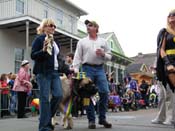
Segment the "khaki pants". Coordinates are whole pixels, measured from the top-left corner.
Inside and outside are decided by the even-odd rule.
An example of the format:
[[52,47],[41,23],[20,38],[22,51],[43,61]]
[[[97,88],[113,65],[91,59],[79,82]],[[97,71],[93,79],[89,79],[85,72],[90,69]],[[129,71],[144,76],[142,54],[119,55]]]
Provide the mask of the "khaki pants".
[[[173,118],[174,119],[175,119],[175,118],[174,118],[171,117],[175,115],[172,115],[172,113],[175,114],[175,111],[172,109],[175,109],[175,92],[174,94],[168,85],[166,91],[165,89],[161,82],[158,82],[158,85],[160,90],[160,94],[158,95],[159,103],[158,109],[159,109],[158,113],[155,119],[158,121],[165,122],[163,121],[167,122],[171,122]],[[173,101],[174,98],[174,103]]]

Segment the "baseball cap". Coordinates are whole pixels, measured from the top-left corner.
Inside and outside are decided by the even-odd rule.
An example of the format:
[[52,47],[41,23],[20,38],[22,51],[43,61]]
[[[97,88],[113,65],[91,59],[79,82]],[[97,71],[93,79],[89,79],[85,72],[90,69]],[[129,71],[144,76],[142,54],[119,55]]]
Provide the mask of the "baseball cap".
[[97,22],[92,20],[93,21],[87,20],[86,19],[84,23],[86,24],[84,25],[88,25],[90,23],[94,25],[95,27],[99,28],[99,26]]
[[23,66],[30,63],[29,62],[28,60],[23,60],[21,64],[21,66]]

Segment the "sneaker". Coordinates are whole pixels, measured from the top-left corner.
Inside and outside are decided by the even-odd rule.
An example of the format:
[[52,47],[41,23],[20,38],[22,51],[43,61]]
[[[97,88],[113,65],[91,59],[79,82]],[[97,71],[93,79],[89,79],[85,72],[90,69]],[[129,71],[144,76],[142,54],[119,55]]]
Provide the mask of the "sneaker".
[[96,129],[96,126],[94,122],[89,122],[88,128],[91,129]]
[[104,121],[99,121],[99,124],[104,126],[106,128],[112,128],[112,124],[107,122],[106,120]]
[[172,122],[170,121],[165,121],[161,124],[168,125],[172,125]]
[[162,121],[155,119],[150,121],[152,122],[150,123],[155,124],[163,124],[163,121]]

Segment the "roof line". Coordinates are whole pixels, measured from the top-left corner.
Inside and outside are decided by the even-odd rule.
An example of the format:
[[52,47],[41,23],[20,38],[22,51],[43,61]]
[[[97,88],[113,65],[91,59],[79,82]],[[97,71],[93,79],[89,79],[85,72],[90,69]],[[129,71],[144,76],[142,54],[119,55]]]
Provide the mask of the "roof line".
[[[114,33],[115,32],[111,32],[111,34],[108,36],[106,40],[108,40]],[[109,33],[110,33],[110,32],[109,32]]]
[[113,32],[108,32],[104,33],[100,33],[99,35],[110,34],[106,39],[107,40],[115,33]]
[[88,12],[79,7],[75,4],[69,0],[65,0],[66,3],[67,1],[67,3],[81,11],[83,14],[84,15],[88,15]]
[[112,51],[113,54],[122,58],[126,59],[131,62],[133,62],[133,60],[132,59],[121,54],[116,52]]
[[[4,20],[0,20],[0,25],[8,24],[20,21],[27,21],[28,20],[33,22],[39,25],[41,21],[30,16],[24,15],[25,16],[16,17],[12,19],[11,18],[9,19]],[[58,28],[55,29],[57,30],[54,30],[64,35],[66,35],[70,37],[75,39],[79,40],[81,39],[77,36],[68,32]]]

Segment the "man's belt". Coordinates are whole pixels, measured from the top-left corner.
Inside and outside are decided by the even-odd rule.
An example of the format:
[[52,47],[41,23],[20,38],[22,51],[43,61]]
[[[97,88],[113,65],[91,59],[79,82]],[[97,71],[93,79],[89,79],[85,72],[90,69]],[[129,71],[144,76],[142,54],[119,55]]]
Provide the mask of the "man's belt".
[[104,65],[102,64],[94,64],[84,63],[83,65],[94,67],[100,67]]
[[169,55],[175,55],[175,49],[169,49],[171,50],[166,50],[166,54]]

